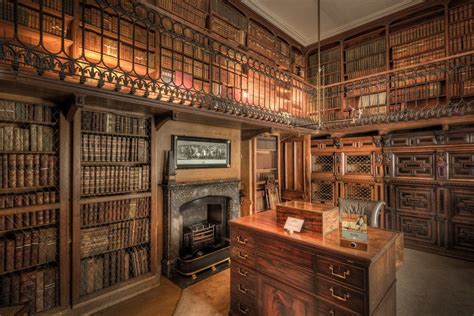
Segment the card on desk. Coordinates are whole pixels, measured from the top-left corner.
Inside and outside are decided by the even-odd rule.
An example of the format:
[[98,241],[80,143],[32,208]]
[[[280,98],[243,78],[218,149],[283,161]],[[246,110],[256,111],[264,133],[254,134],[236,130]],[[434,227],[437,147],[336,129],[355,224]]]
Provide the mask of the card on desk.
[[301,232],[304,222],[304,220],[296,218],[290,217],[288,217],[284,226],[284,230],[285,229],[291,232]]

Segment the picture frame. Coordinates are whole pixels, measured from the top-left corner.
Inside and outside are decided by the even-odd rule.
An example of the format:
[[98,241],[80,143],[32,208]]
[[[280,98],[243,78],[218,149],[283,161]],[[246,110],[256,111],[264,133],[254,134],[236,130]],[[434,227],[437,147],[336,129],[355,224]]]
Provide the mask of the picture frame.
[[231,141],[226,139],[220,139],[196,137],[172,135],[172,144],[174,153],[175,169],[182,169],[213,168],[230,168],[231,164]]
[[366,251],[368,248],[368,219],[367,215],[362,213],[356,212],[352,212],[345,210],[339,210],[340,240],[340,246]]

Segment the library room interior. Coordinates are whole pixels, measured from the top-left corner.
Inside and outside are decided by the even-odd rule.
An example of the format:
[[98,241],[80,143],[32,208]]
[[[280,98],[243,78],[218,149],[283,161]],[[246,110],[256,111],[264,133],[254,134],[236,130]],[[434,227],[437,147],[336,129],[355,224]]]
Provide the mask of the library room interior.
[[52,315],[129,316],[303,316],[315,315],[338,316],[474,316],[474,0],[0,0],[0,316]]

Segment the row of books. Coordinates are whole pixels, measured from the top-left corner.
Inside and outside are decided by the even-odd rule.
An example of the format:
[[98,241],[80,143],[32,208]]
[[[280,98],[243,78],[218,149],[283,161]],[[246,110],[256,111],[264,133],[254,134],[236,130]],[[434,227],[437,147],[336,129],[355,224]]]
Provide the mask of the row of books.
[[[17,5],[17,17],[16,22],[20,25],[37,30],[40,30],[40,24],[42,20],[42,31],[46,33],[52,34],[58,36],[66,36],[68,24],[64,24],[65,30],[62,29],[63,25],[62,20],[45,13],[40,14],[40,12],[26,7],[21,5]],[[15,20],[15,13],[14,15],[15,3],[10,0],[0,0],[0,19],[5,21],[14,22]]]
[[401,89],[391,90],[390,93],[390,99],[392,103],[405,102],[421,100],[436,97],[442,96],[442,86],[440,82],[427,83],[429,84],[410,87]]
[[43,6],[46,7],[50,8],[59,12],[62,12],[64,7],[64,12],[67,14],[72,15],[73,11],[73,0],[31,0],[35,3],[42,3]]
[[129,219],[147,217],[150,215],[151,202],[151,198],[135,198],[133,199],[119,200],[87,204],[81,205],[81,226],[85,226],[101,224]]
[[266,197],[265,190],[258,190],[256,193],[256,211],[258,212],[263,211],[267,209],[266,202]]
[[102,112],[83,111],[81,117],[81,127],[83,131],[99,132],[123,134],[137,135],[146,136],[149,132],[149,121],[144,118],[139,118]]
[[468,51],[474,49],[474,33],[470,33],[472,34],[467,34],[454,39],[450,39],[450,52],[453,53],[459,53],[464,51]]
[[266,59],[262,59],[268,64],[273,64],[274,62],[273,57],[274,59],[274,49],[273,47],[265,46],[259,39],[252,37],[248,37],[247,44],[248,48],[252,50],[260,55],[259,57],[263,57]]
[[430,37],[436,34],[440,33],[444,34],[444,18],[438,18],[433,20],[396,32],[390,34],[390,44],[392,47],[412,42],[426,37]]
[[353,47],[346,48],[344,52],[346,62],[347,62],[362,58],[372,55],[382,53],[384,54],[386,50],[385,43],[385,38],[383,37],[378,39]]
[[15,232],[12,236],[4,239],[0,239],[0,273],[9,272],[42,264],[53,262],[56,260],[57,248],[57,238],[58,240],[57,228],[52,228],[34,229]]
[[195,6],[191,4],[192,3],[187,1],[171,0],[158,0],[158,5],[163,9],[174,14],[187,21],[199,27],[204,28],[206,27],[206,23],[207,13],[201,10],[197,10]]
[[401,88],[417,84],[430,82],[433,81],[440,81],[446,79],[446,73],[442,71],[434,66],[424,68],[422,73],[420,70],[406,71],[395,75],[391,78],[390,83],[391,88]]
[[347,62],[345,68],[346,74],[356,73],[367,70],[377,68],[384,67],[386,60],[386,56],[384,51],[380,53],[374,54],[352,61]]
[[446,49],[442,48],[438,50],[431,52],[422,53],[418,55],[409,57],[401,60],[394,60],[393,63],[393,68],[396,69],[410,66],[435,60],[440,58],[445,57],[445,50]]
[[48,123],[53,123],[53,108],[47,105],[18,102],[4,100],[0,100],[0,120],[23,121],[37,122]]
[[[275,48],[275,38],[272,33],[271,33],[256,23],[250,20],[248,28],[248,32],[249,36],[253,38],[256,42],[261,44],[262,47],[269,50],[273,53],[273,52]],[[272,55],[267,55],[270,56]]]
[[430,51],[437,49],[444,49],[445,45],[445,41],[444,32],[430,37],[424,38],[420,40],[411,42],[411,43],[398,46],[392,48],[392,57],[395,61],[395,59],[401,59],[415,55],[417,55],[423,52]]
[[348,80],[353,79],[378,73],[378,72],[382,72],[386,70],[386,66],[385,65],[374,68],[370,68],[362,70],[351,72],[346,74]]
[[324,109],[338,109],[340,108],[342,103],[342,99],[341,96],[336,96],[338,97],[326,97],[323,104],[324,104]]
[[[166,56],[170,58],[174,54],[173,58],[181,60],[182,55],[191,57],[196,62],[197,60],[202,61],[209,63],[210,61],[210,54],[202,48],[198,46],[194,46],[191,44],[186,42],[180,38],[172,38],[168,33],[162,33],[161,36],[161,42],[162,52],[161,57]],[[195,41],[196,36],[189,39]],[[201,44],[204,46],[207,44],[203,43]]]
[[278,175],[277,170],[274,170],[270,171],[261,171],[263,172],[257,171],[256,173],[256,177],[257,181],[261,181],[272,180],[278,179]]
[[245,45],[245,40],[246,34],[245,30],[240,29],[236,27],[224,20],[214,15],[213,19],[213,23],[210,25],[211,31],[217,34],[230,41],[234,42],[239,45]]
[[449,10],[449,21],[450,23],[460,21],[466,19],[472,18],[474,15],[474,4],[472,2],[459,6],[458,6]]
[[331,121],[333,121],[341,119],[341,114],[338,109],[334,111],[328,111],[321,113],[321,120],[326,122]]
[[92,195],[118,193],[140,191],[150,190],[150,165],[145,166],[135,167],[126,166],[81,167],[81,195]]
[[214,13],[230,22],[233,25],[239,29],[246,30],[248,26],[247,17],[224,1],[220,0],[212,0],[212,4],[211,7]]
[[335,72],[335,73],[323,75],[321,79],[321,84],[323,85],[327,85],[335,83],[340,81],[341,76],[340,72]]
[[58,196],[55,191],[40,191],[33,193],[25,193],[4,195],[0,196],[0,209],[19,207],[25,206],[36,205],[40,205],[54,203],[58,203]]
[[0,163],[2,167],[0,169],[0,176],[1,188],[5,189],[12,188],[39,187],[40,186],[55,186],[57,183],[57,157],[49,155],[15,154],[5,154],[0,156]]
[[25,272],[9,274],[0,277],[0,305],[4,306],[9,305],[17,305],[26,303],[30,303],[32,313],[38,313],[55,307],[58,303],[58,286],[57,282],[58,278],[58,271],[56,267],[52,266]]
[[461,97],[473,96],[474,94],[474,79],[470,79],[462,82],[454,83],[450,83],[449,88],[449,94],[453,97]]
[[[155,47],[155,33],[146,29],[138,24],[133,24],[124,19],[120,19],[120,34],[118,33],[119,29],[119,21],[118,16],[110,14],[105,11],[95,7],[90,6],[88,7],[82,7],[81,18],[84,22],[99,28],[103,27],[104,30],[131,39],[135,39],[135,41],[144,44],[148,43],[149,47]],[[103,13],[103,17],[101,17],[101,12]]]
[[54,152],[54,132],[53,128],[47,126],[32,124],[28,128],[23,128],[10,125],[0,127],[0,151],[25,151]]
[[[83,32],[84,40],[84,49],[99,53],[101,52],[106,55],[117,58],[119,50],[119,41],[104,36],[103,38],[100,34],[88,31]],[[137,48],[123,42],[120,42],[120,60],[134,63],[152,68],[155,68],[155,56],[152,52]]]
[[145,218],[141,219],[134,219],[124,222],[114,223],[102,226],[90,228],[81,229],[81,258],[98,255],[108,251],[119,250],[119,249],[132,247],[140,244],[149,242],[150,238],[150,222],[149,218]]
[[101,256],[92,257],[81,260],[80,279],[80,295],[83,296],[113,285],[122,281],[145,274],[149,271],[149,249],[135,247],[131,249],[121,250],[108,253]]
[[278,163],[278,161],[277,152],[273,152],[267,153],[257,152],[256,165],[257,163],[257,169],[267,169],[276,168]]
[[149,158],[149,142],[146,138],[127,137],[117,136],[101,135],[87,134],[83,133],[81,140],[81,155],[82,161],[93,161],[102,162],[106,161],[111,162],[148,162]]
[[3,231],[15,230],[23,228],[27,228],[31,226],[50,225],[58,222],[58,210],[54,209],[49,210],[45,210],[41,211],[20,213],[16,214],[4,215],[0,215],[0,232]]
[[474,18],[454,23],[449,26],[449,36],[450,38],[457,37],[468,34],[473,33],[474,33]]
[[[321,65],[332,62],[340,62],[341,55],[340,48],[341,47],[337,47],[329,49],[322,51],[321,52]],[[318,64],[318,54],[317,52],[312,54],[308,56],[308,62],[310,66],[317,66]]]

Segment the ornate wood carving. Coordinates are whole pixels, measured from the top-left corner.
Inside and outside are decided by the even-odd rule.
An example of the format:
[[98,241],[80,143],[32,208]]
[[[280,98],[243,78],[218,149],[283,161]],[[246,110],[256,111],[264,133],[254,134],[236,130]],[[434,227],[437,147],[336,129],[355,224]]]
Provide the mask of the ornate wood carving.
[[395,154],[395,177],[413,177],[430,178],[434,178],[433,163],[433,154]]
[[450,179],[459,179],[470,180],[470,181],[474,180],[474,153],[454,153],[450,155]]

